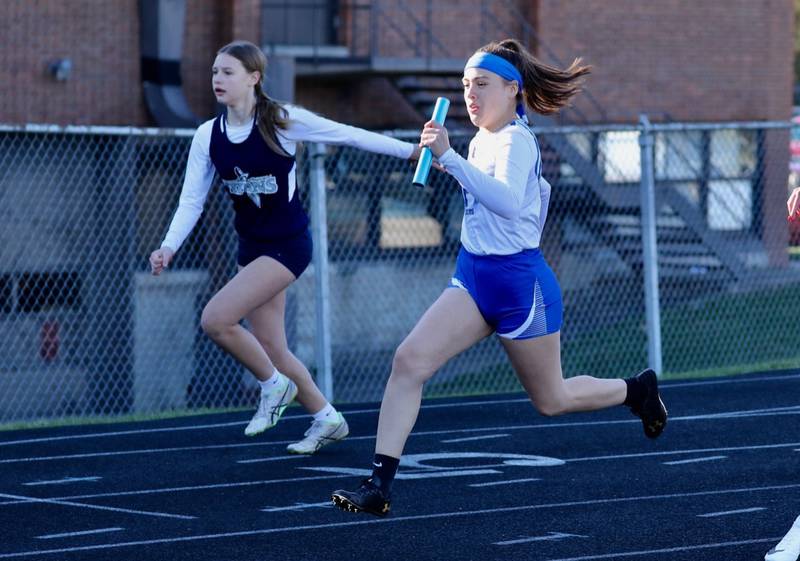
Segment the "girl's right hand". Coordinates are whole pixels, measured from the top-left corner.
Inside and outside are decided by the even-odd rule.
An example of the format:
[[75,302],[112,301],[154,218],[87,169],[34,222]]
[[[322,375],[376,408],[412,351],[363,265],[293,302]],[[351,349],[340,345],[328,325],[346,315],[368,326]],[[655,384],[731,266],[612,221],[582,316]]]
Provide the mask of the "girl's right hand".
[[792,193],[790,197],[787,202],[788,216],[790,220],[800,219],[800,187],[797,187]]
[[157,276],[165,269],[168,267],[174,255],[174,252],[170,247],[164,246],[152,252],[149,258],[149,262],[151,267],[151,274]]

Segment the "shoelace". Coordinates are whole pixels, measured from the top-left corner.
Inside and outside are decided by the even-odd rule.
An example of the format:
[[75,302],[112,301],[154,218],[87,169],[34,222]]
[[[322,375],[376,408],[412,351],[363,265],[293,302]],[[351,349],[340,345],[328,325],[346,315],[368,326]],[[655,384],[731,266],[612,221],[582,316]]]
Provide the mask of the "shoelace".
[[258,413],[264,416],[267,416],[268,412],[270,416],[275,415],[280,406],[274,405],[269,408],[269,412],[267,410],[267,404],[270,400],[270,396],[280,393],[281,395],[285,392],[285,388],[283,388],[279,391],[271,392],[267,394],[261,393],[258,409]]
[[326,429],[325,425],[329,424],[333,425],[333,423],[327,423],[324,421],[313,421],[311,426],[304,434],[305,437],[309,437],[311,436],[318,437],[323,435]]

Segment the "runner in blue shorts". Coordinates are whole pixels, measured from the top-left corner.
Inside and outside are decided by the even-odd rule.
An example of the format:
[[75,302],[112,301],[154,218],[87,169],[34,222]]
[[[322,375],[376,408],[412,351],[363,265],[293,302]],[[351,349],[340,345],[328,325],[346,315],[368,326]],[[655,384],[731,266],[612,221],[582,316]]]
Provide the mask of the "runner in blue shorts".
[[[765,556],[765,561],[797,561],[800,557],[800,516],[798,516],[787,533],[774,547],[769,550]],[[800,187],[793,189],[787,202],[788,220],[791,221],[800,220]]]
[[[170,265],[174,256],[197,222],[216,174],[229,195],[235,214],[234,225],[239,238],[237,274],[211,298],[203,310],[201,325],[207,335],[253,374],[261,387],[259,404],[244,433],[253,437],[274,426],[295,396],[313,418],[303,438],[287,447],[289,453],[310,454],[348,435],[349,429],[344,417],[325,399],[305,366],[288,349],[284,324],[286,291],[311,262],[312,241],[308,226],[309,221],[295,186],[297,143],[307,141],[351,146],[377,153],[412,159],[417,158],[420,148],[409,143],[328,120],[300,107],[279,102],[268,97],[261,87],[267,58],[255,44],[237,40],[219,49],[212,67],[212,85],[217,101],[225,107],[223,114],[200,125],[192,141],[179,203],[162,245],[150,255],[151,274],[158,275]],[[250,330],[240,325],[241,319],[248,319]]]
[[423,384],[451,358],[493,333],[498,335],[520,381],[535,407],[546,416],[599,409],[624,404],[642,420],[647,437],[659,437],[667,421],[667,412],[660,398],[655,372],[646,370],[628,379],[600,379],[584,375],[563,379],[560,360],[561,294],[557,280],[538,248],[547,213],[551,187],[542,176],[542,160],[538,142],[527,123],[525,104],[538,113],[549,114],[566,105],[580,89],[580,82],[590,69],[577,60],[564,71],[539,62],[514,39],[485,45],[468,60],[463,74],[464,98],[472,122],[479,130],[471,142],[466,160],[451,149],[446,129],[431,120],[424,125],[420,145],[429,147],[442,168],[460,182],[464,201],[461,248],[450,286],[431,306],[396,351],[381,406],[372,475],[353,491],[341,490],[333,492],[333,503],[345,510],[385,516],[389,511],[391,488],[404,446],[418,416]]

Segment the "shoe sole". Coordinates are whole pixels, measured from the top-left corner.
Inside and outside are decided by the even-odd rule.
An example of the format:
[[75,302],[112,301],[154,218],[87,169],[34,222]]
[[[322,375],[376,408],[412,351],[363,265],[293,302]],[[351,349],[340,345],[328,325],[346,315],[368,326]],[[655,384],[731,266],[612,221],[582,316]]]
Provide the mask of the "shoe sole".
[[245,432],[245,436],[251,437],[256,436],[275,426],[280,419],[283,413],[288,406],[295,398],[298,392],[297,386],[290,379],[288,388],[291,395],[279,409],[273,423],[256,432],[249,433]]
[[656,400],[648,400],[643,407],[643,412],[648,421],[642,418],[645,435],[649,438],[654,439],[661,435],[667,424],[668,418],[668,412],[661,398],[657,383],[657,378],[655,378]]
[[657,414],[652,416],[653,420],[648,423],[643,421],[645,433],[648,438],[654,439],[661,435],[667,424],[668,418],[668,412],[659,395],[658,400],[658,405]]
[[388,504],[385,512],[378,512],[365,509],[354,503],[342,495],[334,493],[331,498],[335,506],[344,511],[353,513],[357,513],[361,512],[371,514],[383,518],[389,514]]

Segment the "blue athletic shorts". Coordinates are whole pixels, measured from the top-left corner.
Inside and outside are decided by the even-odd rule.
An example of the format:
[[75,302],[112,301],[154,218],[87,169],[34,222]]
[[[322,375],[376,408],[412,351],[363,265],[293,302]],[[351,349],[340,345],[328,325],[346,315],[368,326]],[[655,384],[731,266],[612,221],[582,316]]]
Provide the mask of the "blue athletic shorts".
[[478,256],[470,253],[462,247],[458,255],[455,273],[448,286],[466,290],[475,302],[485,320],[499,336],[511,339],[525,339],[543,336],[560,331],[562,322],[562,303],[560,287],[555,276],[538,248],[525,250],[515,254]]
[[267,241],[253,240],[239,237],[239,242],[237,262],[240,266],[244,267],[259,257],[266,256],[273,258],[290,270],[298,279],[310,263],[312,258],[313,244],[310,230],[307,228],[298,234],[292,237]]

